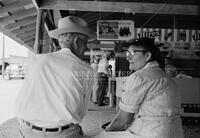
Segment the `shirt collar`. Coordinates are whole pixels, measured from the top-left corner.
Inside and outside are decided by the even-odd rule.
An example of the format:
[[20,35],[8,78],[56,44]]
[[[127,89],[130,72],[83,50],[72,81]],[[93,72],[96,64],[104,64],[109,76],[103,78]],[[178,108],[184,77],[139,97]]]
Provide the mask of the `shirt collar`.
[[159,65],[157,61],[151,61],[153,62],[148,62],[144,67],[143,69],[147,68],[158,67],[159,67]]
[[58,53],[64,54],[68,54],[78,60],[78,61],[83,63],[87,65],[84,61],[79,58],[73,53],[72,52],[69,48],[63,48],[57,52],[60,52]]
[[77,56],[73,53],[72,52],[69,48],[62,48],[62,49],[58,51],[58,53],[65,54],[69,54],[74,57],[80,60]]
[[70,49],[68,48],[62,48],[62,49],[58,51],[61,53],[69,52],[72,53]]

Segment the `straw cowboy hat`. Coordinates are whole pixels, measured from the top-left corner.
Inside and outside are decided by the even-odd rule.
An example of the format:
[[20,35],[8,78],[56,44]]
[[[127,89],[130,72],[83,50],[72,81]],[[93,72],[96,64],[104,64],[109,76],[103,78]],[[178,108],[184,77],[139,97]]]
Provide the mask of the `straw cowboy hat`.
[[53,38],[58,39],[58,37],[60,34],[73,32],[75,33],[79,33],[84,34],[88,36],[90,40],[93,39],[95,39],[96,35],[93,31],[88,28],[87,23],[86,21],[81,18],[74,16],[69,16],[62,18],[58,20],[58,29],[53,30],[49,32],[49,36]]

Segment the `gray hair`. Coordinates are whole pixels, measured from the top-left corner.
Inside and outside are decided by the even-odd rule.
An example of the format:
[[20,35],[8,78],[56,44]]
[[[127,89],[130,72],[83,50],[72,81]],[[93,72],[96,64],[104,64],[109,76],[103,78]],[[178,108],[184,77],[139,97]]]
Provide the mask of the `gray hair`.
[[59,41],[59,45],[63,48],[71,48],[73,45],[74,40],[76,37],[77,35],[78,37],[78,33],[64,33],[60,35],[59,35],[58,39]]

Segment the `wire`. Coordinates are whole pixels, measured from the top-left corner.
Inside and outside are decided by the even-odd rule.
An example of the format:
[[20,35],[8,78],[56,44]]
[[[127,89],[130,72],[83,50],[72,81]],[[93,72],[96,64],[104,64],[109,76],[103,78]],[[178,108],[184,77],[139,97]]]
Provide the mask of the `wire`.
[[158,13],[162,8],[166,6],[167,3],[164,3],[152,16],[139,28],[143,28],[150,20],[151,22],[151,20],[154,16],[158,14]]

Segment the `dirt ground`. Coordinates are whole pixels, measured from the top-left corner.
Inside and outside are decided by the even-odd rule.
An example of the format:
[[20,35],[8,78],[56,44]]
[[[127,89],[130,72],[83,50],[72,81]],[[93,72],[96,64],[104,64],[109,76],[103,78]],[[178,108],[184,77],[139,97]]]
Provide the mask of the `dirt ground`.
[[7,120],[8,119],[14,117],[14,112],[15,100],[19,91],[21,88],[21,86],[23,82],[23,80],[16,80],[18,79],[12,80],[3,80],[1,76],[0,77],[0,124],[1,124]]

